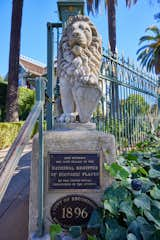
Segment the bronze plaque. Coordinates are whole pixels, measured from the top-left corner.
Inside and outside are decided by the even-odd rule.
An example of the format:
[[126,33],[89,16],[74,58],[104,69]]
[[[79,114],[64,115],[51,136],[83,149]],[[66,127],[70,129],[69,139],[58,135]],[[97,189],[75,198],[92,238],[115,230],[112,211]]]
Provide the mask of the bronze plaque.
[[48,182],[48,188],[49,190],[60,189],[99,189],[100,187],[100,160],[99,153],[49,153],[49,161]]
[[95,203],[90,199],[84,196],[80,195],[68,195],[58,200],[52,205],[50,213],[51,215],[51,217],[54,223],[60,224],[63,228],[67,228],[73,226],[83,226],[87,225],[88,222],[93,211],[93,210],[97,208],[97,204]]

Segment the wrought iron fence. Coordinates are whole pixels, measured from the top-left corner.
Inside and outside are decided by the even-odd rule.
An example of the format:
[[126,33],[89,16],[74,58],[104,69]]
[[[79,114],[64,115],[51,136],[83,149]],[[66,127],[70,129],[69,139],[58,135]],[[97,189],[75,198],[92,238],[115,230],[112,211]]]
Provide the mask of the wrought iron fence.
[[145,137],[147,132],[153,130],[153,123],[157,117],[158,112],[158,108],[157,79],[154,75],[146,73],[134,65],[129,59],[127,60],[123,57],[113,56],[111,52],[107,51],[103,56],[100,74],[100,83],[103,90],[103,95],[96,111],[93,116],[93,121],[96,122],[98,130],[100,130],[114,134],[116,138],[118,150],[123,150],[126,148],[131,148],[135,146],[137,142],[143,141]]
[[[96,123],[98,131],[99,130],[111,133],[115,135],[117,143],[117,147],[120,151],[127,148],[131,148],[144,139],[147,132],[152,130],[154,120],[157,116],[158,112],[158,98],[157,89],[158,83],[156,77],[143,71],[136,66],[128,59],[127,60],[122,56],[113,55],[110,51],[103,50],[103,54],[99,81],[103,90],[103,95],[96,111],[94,112],[92,120]],[[48,23],[48,87],[48,96],[52,98],[59,96],[59,82],[56,76],[56,63],[59,40],[60,40],[62,29],[62,23]],[[51,103],[48,103],[47,119],[48,125],[47,130],[52,129],[54,121],[52,113],[53,110],[55,114],[56,105],[53,109]],[[53,72],[53,62],[55,67]],[[53,93],[50,91],[54,88]]]

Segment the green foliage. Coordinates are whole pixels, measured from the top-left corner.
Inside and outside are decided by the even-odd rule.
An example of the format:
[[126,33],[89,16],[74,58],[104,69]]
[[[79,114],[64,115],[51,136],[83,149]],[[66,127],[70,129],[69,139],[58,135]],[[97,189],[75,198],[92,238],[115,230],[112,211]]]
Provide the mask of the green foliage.
[[32,90],[27,88],[21,87],[20,86],[19,91],[18,103],[19,109],[19,117],[21,120],[25,120],[26,119],[34,104],[35,96],[35,91]]
[[[24,121],[20,121],[22,122],[14,122],[10,123],[6,122],[0,122],[0,149],[3,149],[11,146],[12,144],[19,132],[24,123]],[[31,135],[31,138],[37,133],[38,129],[38,124],[37,122],[33,128]],[[43,123],[43,128],[46,129],[46,122]]]
[[[18,99],[19,117],[20,120],[24,120],[26,119],[34,104],[35,98],[35,91],[27,88],[21,87],[19,88]],[[5,121],[5,110],[6,104],[7,86],[7,82],[3,81],[0,81],[0,122]]]
[[151,35],[146,35],[140,38],[140,40],[139,44],[145,43],[146,44],[137,51],[138,57],[137,59],[140,60],[142,67],[146,67],[148,71],[152,71],[155,70],[156,74],[159,74],[160,72],[160,29],[156,26],[151,26],[146,29],[146,31],[150,31],[151,33]]
[[0,149],[3,149],[10,146],[11,145],[18,134],[20,130],[20,129],[24,123],[25,122],[16,122],[14,123],[0,123]]
[[60,234],[62,231],[62,229],[60,225],[58,224],[52,224],[50,227],[50,231],[49,229],[51,240],[55,240],[56,235]]
[[[101,210],[100,220],[98,220],[100,224],[97,239],[116,240],[120,239],[123,240],[142,240],[159,239],[160,237],[160,186],[160,140],[154,135],[150,134],[147,139],[143,143],[138,144],[137,149],[138,150],[125,153],[118,158],[116,163],[109,165],[105,164],[105,168],[115,180],[112,185],[105,190],[103,198],[103,207]],[[94,219],[95,211],[90,218]],[[96,224],[93,220],[93,226]],[[142,149],[142,145],[146,146]],[[103,229],[103,232],[100,230]]]
[[149,109],[149,105],[146,102],[144,98],[144,97],[139,94],[130,94],[127,99],[121,101],[121,105],[122,111],[124,116],[130,116],[128,117],[134,116],[134,117],[142,114],[146,114],[147,113]]

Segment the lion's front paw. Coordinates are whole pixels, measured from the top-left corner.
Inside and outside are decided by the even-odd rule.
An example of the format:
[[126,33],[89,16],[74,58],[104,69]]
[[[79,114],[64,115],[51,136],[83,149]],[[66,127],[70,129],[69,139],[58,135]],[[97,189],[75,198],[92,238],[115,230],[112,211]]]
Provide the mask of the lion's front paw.
[[64,113],[59,117],[58,122],[65,123],[71,123],[76,122],[76,119],[78,114],[76,113]]
[[92,76],[90,76],[88,80],[88,84],[91,85],[98,85],[98,79],[96,77]]

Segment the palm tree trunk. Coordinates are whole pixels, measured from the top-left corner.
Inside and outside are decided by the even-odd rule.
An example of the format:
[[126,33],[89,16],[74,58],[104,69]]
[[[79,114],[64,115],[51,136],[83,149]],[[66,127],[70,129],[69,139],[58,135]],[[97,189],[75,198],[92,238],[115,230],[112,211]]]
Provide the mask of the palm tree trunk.
[[[116,51],[116,5],[115,0],[108,0],[108,6],[107,4],[108,14],[108,31],[109,39],[110,49],[113,54],[113,57],[115,57]],[[114,118],[118,116],[119,108],[119,99],[118,88],[118,84],[114,82],[111,82],[111,113],[113,118]],[[116,79],[117,75],[117,69],[118,68],[114,69],[114,76]]]
[[109,42],[112,53],[115,53],[116,47],[116,7],[115,0],[108,0],[108,7],[107,5],[108,13],[108,26]]
[[22,18],[23,0],[13,0],[12,5],[12,18],[11,23],[10,44],[9,62],[8,81],[7,95],[6,110],[6,120],[10,122],[19,120],[18,113],[18,78],[19,64],[20,44],[21,28]]

